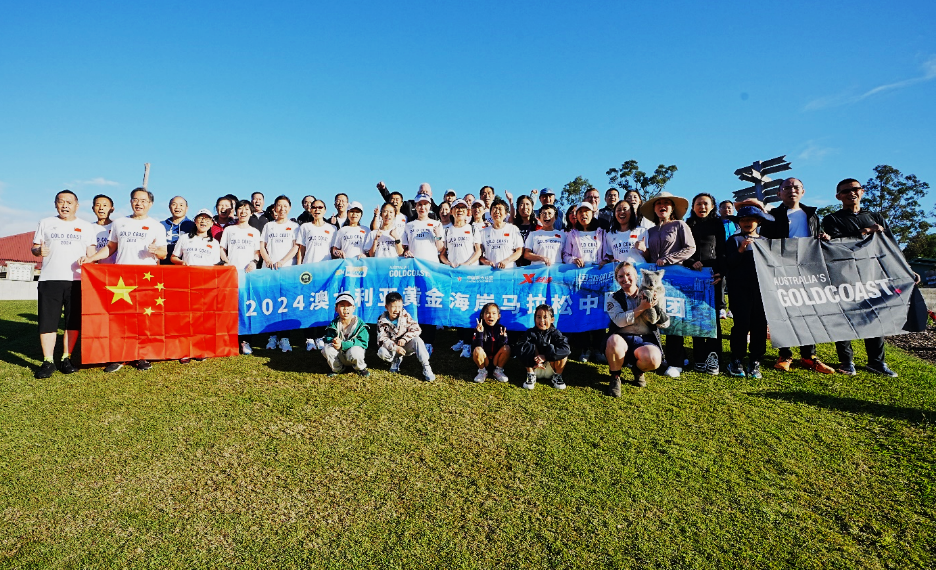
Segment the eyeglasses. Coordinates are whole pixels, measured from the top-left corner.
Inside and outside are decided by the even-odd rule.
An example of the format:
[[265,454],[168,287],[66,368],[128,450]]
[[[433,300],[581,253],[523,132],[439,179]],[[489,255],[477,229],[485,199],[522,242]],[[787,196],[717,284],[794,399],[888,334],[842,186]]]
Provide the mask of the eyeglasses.
[[131,204],[142,204],[149,203],[149,199],[131,199]]
[[854,187],[844,188],[837,191],[837,194],[848,194],[852,193],[856,194],[859,192],[864,190],[863,187],[858,186],[860,187]]

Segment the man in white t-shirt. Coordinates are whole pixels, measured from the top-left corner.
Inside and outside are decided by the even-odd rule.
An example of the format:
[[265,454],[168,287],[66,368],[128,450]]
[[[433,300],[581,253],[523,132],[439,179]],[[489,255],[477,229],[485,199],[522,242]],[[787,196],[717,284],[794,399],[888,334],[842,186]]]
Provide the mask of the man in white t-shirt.
[[407,223],[401,239],[402,244],[406,250],[403,256],[408,257],[434,261],[439,262],[439,252],[444,248],[442,222],[429,219],[428,215],[431,209],[431,197],[426,194],[418,194],[415,200],[417,219]]
[[43,361],[34,378],[43,379],[51,377],[56,370],[53,356],[59,323],[63,310],[65,319],[64,349],[61,362],[61,371],[67,375],[77,371],[70,361],[80,330],[81,308],[81,297],[80,286],[81,270],[79,259],[94,252],[96,240],[93,225],[76,217],[78,206],[77,196],[69,190],[63,190],[56,195],[54,204],[58,215],[42,219],[34,236],[31,252],[34,256],[44,258],[38,286],[38,321],[40,342],[43,354]]
[[[145,188],[139,187],[131,191],[131,209],[133,213],[127,217],[118,219],[113,222],[107,246],[99,249],[92,256],[80,258],[79,263],[94,262],[116,254],[115,265],[157,265],[159,261],[167,256],[167,247],[166,232],[160,222],[147,215],[154,201],[154,195]],[[140,370],[148,370],[153,366],[147,361],[142,359],[135,362],[134,366]],[[114,372],[120,369],[124,363],[111,363],[103,369],[106,373]]]

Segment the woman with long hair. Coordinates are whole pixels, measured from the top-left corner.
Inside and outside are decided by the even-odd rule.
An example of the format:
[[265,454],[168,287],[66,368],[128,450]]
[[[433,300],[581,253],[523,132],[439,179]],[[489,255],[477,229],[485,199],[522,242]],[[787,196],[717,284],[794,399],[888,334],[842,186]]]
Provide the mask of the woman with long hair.
[[[515,215],[512,222],[518,229],[524,242],[526,241],[531,232],[540,230],[541,226],[535,216],[533,199],[529,196],[524,194],[517,199],[516,204]],[[523,256],[517,262],[517,266],[527,266],[531,262]]]
[[[709,193],[700,193],[693,198],[691,212],[686,223],[690,227],[696,246],[696,252],[684,262],[685,266],[695,270],[701,270],[704,266],[712,269],[715,288],[715,307],[716,313],[722,308],[722,264],[725,254],[724,226],[715,205],[715,198]],[[722,340],[721,328],[716,319],[716,338],[693,337],[693,371],[718,375]]]
[[643,215],[641,208],[643,201],[642,197],[637,190],[627,190],[624,194],[621,200],[629,202],[636,214],[638,225],[647,229],[654,227],[653,221],[648,217]]
[[610,231],[604,233],[603,242],[603,254],[600,266],[610,262],[617,262],[644,263],[645,259],[641,249],[637,246],[638,242],[643,242],[641,247],[645,248],[647,229],[639,225],[636,213],[630,203],[624,200],[619,200],[614,208]]
[[[603,257],[602,250],[604,231],[599,227],[599,223],[595,215],[595,206],[589,202],[582,202],[576,209],[576,220],[574,225],[567,235],[562,252],[562,259],[564,263],[574,264],[579,268],[598,264]],[[569,333],[568,338],[572,347],[581,351],[579,361],[588,362],[592,355],[592,348],[598,348],[601,339],[604,335],[604,329],[575,333]]]

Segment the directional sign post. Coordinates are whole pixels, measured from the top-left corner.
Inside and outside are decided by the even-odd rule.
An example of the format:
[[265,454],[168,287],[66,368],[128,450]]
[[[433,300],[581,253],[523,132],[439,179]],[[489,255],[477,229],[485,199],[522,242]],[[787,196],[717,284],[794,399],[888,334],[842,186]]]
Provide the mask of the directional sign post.
[[751,166],[741,167],[734,173],[739,179],[753,184],[752,186],[733,192],[737,202],[749,198],[756,198],[765,203],[779,201],[778,189],[783,180],[773,180],[767,175],[792,169],[790,162],[785,159],[785,155],[764,161],[754,161]]

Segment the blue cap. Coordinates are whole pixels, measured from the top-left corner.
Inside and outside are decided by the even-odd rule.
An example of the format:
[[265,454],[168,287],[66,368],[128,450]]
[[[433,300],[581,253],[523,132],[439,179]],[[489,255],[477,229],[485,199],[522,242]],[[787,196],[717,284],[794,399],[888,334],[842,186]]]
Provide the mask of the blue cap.
[[776,219],[770,214],[765,212],[759,207],[751,205],[747,205],[738,209],[736,215],[733,217],[733,221],[737,221],[744,217],[757,217],[763,220],[772,222]]

